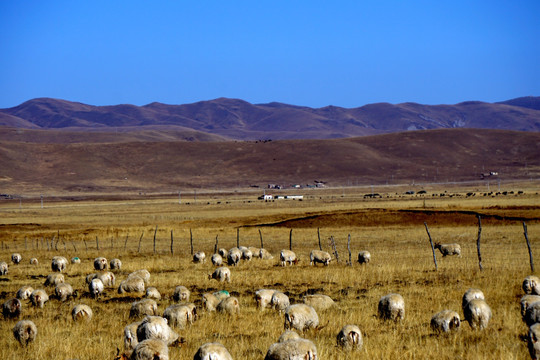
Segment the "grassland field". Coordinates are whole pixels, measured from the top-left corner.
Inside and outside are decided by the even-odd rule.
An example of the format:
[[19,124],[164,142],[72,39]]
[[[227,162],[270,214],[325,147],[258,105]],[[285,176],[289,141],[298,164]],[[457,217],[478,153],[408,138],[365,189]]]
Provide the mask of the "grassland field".
[[[119,295],[115,288],[108,288],[100,299],[91,299],[84,278],[93,271],[93,259],[98,256],[122,259],[123,268],[115,272],[118,283],[134,270],[146,268],[151,274],[150,284],[163,294],[158,304],[160,314],[173,302],[172,295],[176,286],[183,285],[191,289],[191,301],[200,307],[202,293],[225,289],[240,299],[240,315],[232,316],[201,311],[200,319],[185,329],[175,329],[187,341],[183,346],[170,349],[170,359],[192,359],[198,347],[206,342],[218,341],[225,345],[235,359],[263,359],[268,348],[283,331],[283,315],[271,309],[261,312],[255,307],[254,292],[262,288],[275,288],[288,294],[292,303],[300,302],[306,293],[323,293],[333,298],[338,306],[318,314],[324,328],[303,335],[316,343],[320,359],[521,359],[529,357],[524,336],[528,329],[521,319],[519,303],[523,278],[531,273],[523,225],[525,221],[536,266],[540,266],[540,187],[538,181],[505,185],[506,195],[484,195],[485,189],[477,187],[431,188],[423,195],[403,196],[404,188],[374,189],[382,198],[363,198],[371,189],[319,189],[309,192],[303,201],[257,201],[253,193],[231,192],[199,192],[196,198],[165,196],[107,200],[46,199],[42,208],[39,199],[0,201],[0,261],[9,262],[9,274],[0,277],[0,302],[9,300],[23,284],[46,289],[50,295],[55,289],[43,286],[53,256],[80,257],[82,263],[67,265],[66,281],[79,291],[78,297],[63,303],[51,298],[42,310],[24,302],[21,318],[34,320],[39,332],[36,341],[25,348],[16,342],[11,332],[16,320],[0,320],[0,359],[113,359],[117,348],[123,349],[123,327],[137,319],[129,319],[130,304],[145,295]],[[435,334],[429,327],[431,316],[440,310],[453,309],[462,315],[461,296],[470,286],[482,289],[494,316],[485,331],[473,331],[465,321],[458,332],[444,335]],[[232,282],[223,284],[207,278],[214,268],[209,260],[215,245],[228,249],[237,245],[261,247],[261,237],[265,248],[275,256],[273,260],[254,259],[231,268]],[[385,322],[376,317],[378,298],[392,292],[401,293],[406,303],[406,318],[400,323]],[[336,347],[336,335],[344,324],[357,324],[363,332],[364,346],[360,352],[345,352]],[[458,242],[463,248],[462,258],[437,256],[438,271],[435,267],[424,222],[428,225],[433,240],[440,243]],[[309,265],[309,251],[319,247],[319,233],[323,250],[333,252],[328,239],[334,237],[339,262],[334,259],[328,267]],[[71,318],[71,308],[78,303],[88,304],[95,312],[91,322],[74,323]],[[298,266],[278,267],[279,250],[289,248],[290,243],[300,259]],[[481,247],[483,270],[479,271],[477,251],[478,214],[482,220]],[[208,255],[206,264],[192,263],[190,238],[195,251],[203,251]],[[359,250],[370,250],[372,262],[362,266],[355,261]],[[19,266],[11,264],[10,255],[18,251],[24,258]],[[38,257],[39,265],[29,265],[30,257]],[[347,245],[349,236],[352,259],[351,267]]]

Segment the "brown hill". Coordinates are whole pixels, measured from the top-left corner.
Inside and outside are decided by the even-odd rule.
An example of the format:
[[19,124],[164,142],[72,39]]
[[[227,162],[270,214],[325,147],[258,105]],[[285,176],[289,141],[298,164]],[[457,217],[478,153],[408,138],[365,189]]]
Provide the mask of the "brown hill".
[[540,131],[540,98],[529,97],[510,100],[502,103],[467,102],[451,105],[439,105],[433,106],[410,103],[396,104],[380,103],[349,109],[332,106],[316,109],[279,103],[259,104],[255,105],[241,100],[223,98],[183,105],[171,105],[152,103],[145,106],[124,105],[106,106],[94,106],[62,100],[43,98],[30,100],[16,107],[0,110],[0,125],[22,128],[86,130],[117,131],[121,128],[132,132],[137,127],[159,127],[162,131],[172,127],[207,133],[234,140],[278,139],[320,139],[352,137],[413,130],[447,128],[474,128],[528,131]]
[[[247,187],[253,185],[265,186],[269,183],[284,184],[313,184],[315,179],[327,181],[328,186],[446,182],[479,180],[482,172],[497,171],[501,180],[538,177],[540,173],[540,133],[493,130],[445,129],[441,130],[418,131],[354,138],[327,140],[240,141],[197,142],[179,141],[127,141],[131,134],[117,134],[118,138],[126,135],[125,141],[104,142],[100,136],[94,143],[62,139],[74,135],[68,132],[56,132],[57,139],[50,142],[26,142],[25,137],[8,139],[13,133],[0,137],[0,192],[13,194],[66,193],[103,193],[174,192],[180,189]],[[89,140],[94,134],[86,134]]]

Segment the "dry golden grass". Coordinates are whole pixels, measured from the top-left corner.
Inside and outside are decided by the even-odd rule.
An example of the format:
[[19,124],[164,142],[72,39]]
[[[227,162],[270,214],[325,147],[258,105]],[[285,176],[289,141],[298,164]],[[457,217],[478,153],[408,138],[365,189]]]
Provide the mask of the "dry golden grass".
[[[33,319],[39,329],[37,340],[26,348],[21,347],[10,334],[16,320],[0,320],[0,359],[113,359],[117,347],[123,348],[123,327],[133,321],[129,316],[130,304],[138,298],[116,294],[116,289],[108,289],[101,299],[93,300],[86,293],[85,276],[93,271],[93,259],[98,256],[122,258],[124,267],[116,273],[118,283],[134,270],[145,268],[152,273],[150,284],[159,289],[164,298],[158,302],[160,314],[173,302],[172,295],[176,285],[186,285],[192,292],[191,299],[199,306],[203,292],[225,289],[240,298],[242,312],[236,317],[202,312],[200,319],[187,329],[177,331],[188,341],[183,347],[170,349],[170,359],[191,359],[199,346],[208,341],[219,341],[227,347],[235,359],[261,359],[283,331],[283,316],[272,310],[261,312],[256,309],[253,295],[258,288],[275,288],[288,293],[293,303],[300,302],[304,293],[317,292],[331,296],[339,306],[319,314],[324,329],[304,334],[316,343],[320,359],[428,359],[521,359],[529,357],[522,337],[527,329],[520,316],[521,281],[531,272],[521,221],[492,218],[488,215],[527,217],[529,235],[534,255],[540,254],[540,197],[531,191],[519,196],[495,197],[413,197],[391,196],[367,201],[358,193],[335,194],[320,192],[301,202],[256,202],[247,197],[200,197],[197,203],[177,205],[177,199],[134,201],[54,202],[41,209],[38,203],[0,205],[2,231],[0,260],[10,263],[9,274],[0,278],[0,302],[12,298],[21,285],[43,286],[53,255],[80,256],[82,264],[68,266],[66,281],[79,291],[79,298],[63,303],[51,299],[42,310],[23,303],[23,318]],[[190,228],[193,235],[194,248],[212,254],[217,235],[219,247],[230,248],[236,245],[238,227],[242,246],[260,246],[259,229],[263,235],[264,246],[277,257],[273,260],[254,260],[232,268],[232,283],[223,285],[206,277],[213,269],[211,263],[193,265],[190,254]],[[460,331],[449,335],[434,335],[429,326],[431,316],[442,309],[452,309],[461,313],[461,296],[470,287],[482,288],[494,315],[487,330],[475,332],[464,322]],[[400,292],[406,301],[406,319],[398,324],[381,321],[375,316],[379,297],[391,292]],[[335,337],[344,324],[357,323],[364,335],[364,348],[358,353],[346,353],[335,347]],[[309,267],[309,251],[318,247],[317,227],[320,231],[323,249],[330,251],[327,239],[332,235],[336,240],[341,263],[332,262],[329,267]],[[424,222],[428,223],[434,241],[461,243],[463,258],[437,256],[439,269],[435,271]],[[294,247],[301,260],[297,267],[276,267],[278,252],[289,246],[290,228]],[[69,313],[76,303],[87,303],[95,312],[89,323],[74,323]],[[347,238],[350,233],[353,262],[358,251],[368,249],[372,254],[372,262],[366,266],[348,266]],[[476,250],[477,216],[462,211],[483,213],[482,252],[484,271],[479,271]],[[23,261],[18,267],[8,261],[14,251],[22,253]],[[39,266],[29,265],[32,256],[39,258]],[[174,237],[174,254],[170,253],[171,231]],[[152,243],[156,227],[156,255]],[[140,253],[137,245],[144,232]],[[282,226],[262,226],[276,223]]]

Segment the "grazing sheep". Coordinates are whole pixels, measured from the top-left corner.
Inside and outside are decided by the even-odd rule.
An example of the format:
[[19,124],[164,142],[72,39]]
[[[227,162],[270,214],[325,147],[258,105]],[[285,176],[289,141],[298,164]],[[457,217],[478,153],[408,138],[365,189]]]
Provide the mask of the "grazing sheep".
[[22,258],[22,256],[18,253],[13,253],[11,256],[11,260],[13,263],[13,264],[17,265],[21,262]]
[[310,265],[314,266],[312,265],[319,263],[323,264],[324,266],[328,266],[331,260],[331,255],[327,252],[319,250],[312,250],[310,253]]
[[439,250],[443,256],[443,257],[451,255],[456,255],[461,258],[461,247],[460,245],[456,243],[450,244],[444,244],[436,243],[434,246],[435,249],[439,249]]
[[57,272],[64,272],[67,268],[67,266],[68,262],[66,258],[62,256],[54,256],[52,259],[51,263],[51,267],[52,271]]
[[21,300],[25,300],[29,299],[31,294],[34,290],[34,288],[30,286],[26,285],[24,286],[22,286],[17,292],[16,297]]
[[39,260],[38,259],[34,257],[35,258],[31,258],[29,263],[32,265],[37,265],[39,264]]
[[457,312],[450,310],[443,310],[433,315],[430,323],[432,330],[436,332],[449,332],[455,330],[459,330],[461,322],[459,315]]
[[255,298],[257,305],[257,306],[262,312],[265,308],[269,308],[271,307],[271,303],[272,297],[276,290],[270,289],[260,289],[255,292]]
[[303,298],[303,303],[311,306],[317,311],[323,311],[328,309],[335,305],[335,303],[329,296],[321,294],[315,294],[311,295],[305,295]]
[[280,258],[281,266],[285,266],[288,264],[290,265],[299,263],[295,253],[293,251],[289,250],[282,250],[280,253]]
[[221,255],[217,254],[213,254],[211,258],[211,261],[214,266],[222,266],[223,262],[223,259]]
[[535,323],[540,323],[540,302],[534,302],[530,304],[526,308],[524,317],[523,318],[523,319],[529,327],[530,326]]
[[226,267],[218,267],[220,268],[216,268],[214,272],[210,275],[208,275],[209,280],[210,279],[215,279],[219,281],[219,282],[223,282],[226,281],[230,283],[231,281],[231,275],[230,270]]
[[13,329],[13,333],[15,338],[21,345],[26,346],[31,342],[35,340],[38,332],[36,325],[30,320],[22,320],[17,322]]
[[137,339],[139,343],[145,340],[150,339],[158,339],[164,341],[168,345],[172,344],[178,340],[178,334],[171,329],[166,319],[162,317],[158,316],[146,316],[138,327],[137,330]]
[[210,312],[212,311],[216,311],[216,308],[220,301],[214,294],[210,293],[204,293],[202,297],[202,302],[205,309]]
[[20,315],[21,311],[21,307],[22,305],[20,300],[16,298],[13,298],[3,303],[2,309],[2,313],[5,319],[11,319],[18,318]]
[[44,290],[40,289],[37,289],[32,292],[30,296],[30,300],[33,306],[37,306],[41,308],[45,307],[44,306],[44,303],[48,301],[49,300],[49,296],[48,295]]
[[78,257],[72,257],[71,259],[71,263],[74,264],[80,264],[81,262],[80,258]]
[[363,340],[361,331],[357,325],[345,325],[337,335],[337,345],[347,350],[360,350],[363,345]]
[[301,332],[314,328],[317,328],[319,324],[319,318],[314,308],[308,305],[304,304],[294,304],[287,307],[285,311],[285,315],[284,328],[287,329],[293,328]]
[[230,296],[220,301],[216,307],[216,310],[219,312],[226,313],[230,315],[239,314],[240,311],[239,302],[237,298],[233,296]]
[[104,270],[106,270],[108,267],[108,262],[106,258],[104,257],[98,257],[94,259],[94,269],[99,271]]
[[221,290],[214,292],[213,295],[216,296],[219,301],[220,301],[230,296],[230,293],[228,291],[224,290]]
[[116,282],[116,279],[115,274],[109,271],[105,271],[97,274],[97,278],[100,279],[105,287],[114,287]]
[[161,295],[157,288],[155,287],[148,287],[146,290],[146,298],[158,300],[161,300]]
[[78,304],[73,307],[71,313],[73,321],[79,321],[83,320],[90,321],[93,315],[93,311],[92,310],[88,305],[82,304]]
[[147,315],[152,316],[157,315],[158,310],[156,301],[152,299],[143,299],[132,303],[129,315],[132,319],[133,318],[139,317]]
[[242,259],[247,261],[251,261],[253,257],[253,252],[248,248],[243,247],[240,249],[242,252]]
[[271,260],[275,257],[272,254],[265,249],[263,248],[262,247],[259,251],[259,257],[263,260]]
[[225,248],[220,248],[218,251],[218,253],[221,257],[225,259],[226,257],[227,259],[228,254],[228,250],[224,249]]
[[204,252],[200,251],[197,251],[193,256],[193,262],[196,263],[204,263],[205,261],[206,256]]
[[536,302],[540,301],[540,295],[524,295],[520,300],[520,305],[522,317],[524,319],[525,314],[528,307],[532,304]]
[[9,270],[8,264],[6,262],[2,261],[1,263],[0,261],[0,275],[7,275]]
[[474,299],[469,301],[463,310],[465,319],[468,321],[471,328],[475,330],[478,329],[482,330],[486,328],[492,316],[492,312],[491,309],[485,301],[481,299]]
[[391,320],[395,321],[399,320],[403,320],[405,315],[405,305],[404,300],[402,296],[398,294],[389,294],[382,297],[381,298],[378,304],[378,313],[379,317],[385,320]]
[[131,276],[133,277],[128,276],[128,278],[120,283],[118,290],[119,295],[120,294],[129,293],[143,293],[145,290],[145,283],[143,279],[138,276]]
[[371,255],[369,251],[360,251],[358,254],[358,263],[362,264],[366,264],[370,262],[371,260]]
[[68,299],[74,295],[74,291],[72,286],[70,284],[66,283],[60,283],[62,284],[58,284],[55,288],[55,294],[58,299],[63,302],[67,301]]
[[290,304],[290,301],[288,296],[282,292],[278,291],[275,291],[272,295],[270,303],[270,306],[274,309],[279,311],[280,312],[284,311]]
[[298,339],[293,339],[282,342],[278,342],[271,345],[268,350],[264,359],[267,360],[288,360],[292,359],[307,360],[317,360],[317,350],[315,344],[309,340],[300,338]]
[[132,360],[169,360],[168,348],[165,342],[159,339],[148,339],[143,341],[142,341],[136,345],[129,359]]
[[122,262],[121,260],[117,258],[113,258],[112,260],[111,258],[109,265],[110,269],[115,270],[120,270],[122,266]]
[[278,342],[283,342],[294,339],[298,339],[301,338],[299,334],[296,332],[292,330],[285,330],[280,336],[278,339]]
[[173,304],[164,310],[163,317],[168,320],[168,325],[183,329],[189,324],[191,325],[193,322],[197,320],[198,316],[195,304],[184,304],[180,305],[178,304]]
[[144,269],[142,269],[133,272],[129,274],[127,278],[129,279],[133,277],[137,277],[141,278],[144,282],[145,286],[147,286],[149,282],[150,278],[150,274],[148,270]]
[[184,286],[180,285],[175,288],[175,290],[173,296],[173,300],[177,302],[189,302],[190,296],[190,291]]
[[464,294],[462,298],[462,309],[464,310],[466,306],[471,300],[475,299],[479,299],[484,300],[485,298],[483,292],[479,289],[473,288],[469,288]]
[[539,277],[532,275],[528,275],[524,280],[522,284],[522,289],[524,290],[525,294],[540,295],[540,278],[537,278]]
[[260,249],[255,247],[248,247],[249,251],[251,251],[253,259],[254,258],[260,258]]
[[530,353],[531,359],[536,360],[540,359],[540,323],[536,323],[530,326],[527,339],[529,352]]
[[96,278],[90,282],[89,286],[88,286],[91,297],[96,298],[100,296],[103,292],[104,291],[104,287],[103,283],[100,279]]
[[133,350],[138,343],[137,336],[137,330],[138,326],[142,323],[142,319],[141,321],[135,322],[127,325],[124,329],[124,346],[126,350]]
[[194,356],[193,360],[232,360],[233,358],[225,347],[219,343],[216,342],[212,343],[206,343],[201,346],[198,350]]
[[227,255],[227,264],[230,266],[237,266],[239,262],[242,257],[242,251],[237,248],[234,248],[230,249]]
[[57,285],[65,282],[65,279],[63,274],[59,273],[54,273],[48,275],[45,282],[44,281],[44,286],[57,286]]

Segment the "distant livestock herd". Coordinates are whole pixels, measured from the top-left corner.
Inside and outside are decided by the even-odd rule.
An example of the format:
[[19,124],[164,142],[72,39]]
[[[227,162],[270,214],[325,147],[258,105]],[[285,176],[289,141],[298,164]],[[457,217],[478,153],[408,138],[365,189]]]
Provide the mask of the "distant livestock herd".
[[[144,298],[132,303],[129,315],[131,319],[142,319],[124,326],[124,342],[125,352],[118,351],[116,359],[149,360],[168,360],[168,346],[181,345],[184,341],[172,328],[184,329],[198,319],[200,311],[190,300],[190,290],[181,284],[174,289],[173,300],[178,303],[168,306],[160,317],[156,301],[162,298],[157,288],[149,286],[150,274],[145,268],[131,273],[119,285],[117,289],[119,294],[129,293],[144,294]],[[291,304],[287,295],[277,289],[260,289],[255,292],[256,305],[262,311],[269,308],[283,314],[285,331],[276,342],[269,347],[264,360],[305,359],[318,359],[316,346],[311,340],[303,338],[298,334],[322,328],[318,313],[338,305],[329,296],[322,294],[304,295],[302,303]],[[520,302],[523,321],[529,326],[528,343],[531,359],[540,359],[540,279],[535,276],[527,276],[521,285],[525,293]],[[207,277],[222,282],[231,282],[231,270],[223,265],[224,258],[229,266],[237,266],[242,259],[248,261],[255,257],[272,260],[272,255],[265,249],[240,247],[227,250],[222,248],[210,258],[217,269]],[[480,289],[470,288],[462,296],[462,310],[465,319],[473,330],[482,330],[487,328],[492,317],[492,311]],[[109,263],[105,257],[99,257],[94,260],[94,268],[97,272],[86,276],[90,297],[99,298],[105,289],[117,286],[115,274],[109,270],[119,270],[123,263],[118,259],[112,259]],[[22,301],[29,300],[32,306],[43,308],[49,297],[45,290],[24,286],[17,291],[16,297],[3,302],[2,312],[5,319],[18,319],[23,313]],[[61,256],[54,256],[51,262],[52,273],[47,276],[44,286],[55,286],[54,297],[61,302],[78,296],[77,291],[67,284],[62,274],[68,266],[68,260]],[[202,294],[202,308],[208,312],[215,311],[232,315],[240,313],[240,301],[225,290]],[[405,300],[400,294],[392,293],[381,297],[378,303],[378,317],[383,320],[398,322],[405,318]],[[360,326],[353,324],[345,324],[336,336],[336,344],[347,351],[360,350],[364,344]],[[446,309],[433,315],[430,325],[435,333],[446,333],[458,330],[462,323],[457,311]],[[193,360],[227,360],[232,358],[229,352],[221,343],[204,343],[194,355]],[[14,338],[25,347],[35,340],[39,330],[31,320],[25,319],[16,323],[13,329]],[[91,321],[93,310],[86,304],[76,304],[71,311],[72,321]],[[322,264],[327,267],[332,259],[330,253],[314,249],[309,256],[311,265]],[[459,244],[435,244],[443,256],[453,255],[462,256]],[[279,265],[284,266],[298,264],[298,258],[292,250],[281,250]],[[357,261],[361,264],[367,264],[372,260],[369,251],[359,251]],[[193,263],[205,263],[205,252],[196,252],[193,256]],[[9,269],[7,262],[0,262],[0,275],[7,276]],[[13,254],[11,260],[13,264],[18,265],[22,259],[21,254]],[[70,262],[77,265],[81,260],[75,256]],[[32,257],[30,264],[37,264],[38,260]]]

